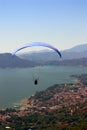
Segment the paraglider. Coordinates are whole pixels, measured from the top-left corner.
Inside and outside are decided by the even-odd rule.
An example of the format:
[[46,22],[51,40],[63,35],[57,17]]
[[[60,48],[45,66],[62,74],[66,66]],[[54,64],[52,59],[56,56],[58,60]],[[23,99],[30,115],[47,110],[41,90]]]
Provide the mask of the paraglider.
[[[49,48],[55,51],[60,58],[61,58],[61,54],[58,49],[51,45],[47,43],[41,42],[30,42],[32,43],[28,43],[16,49],[12,54],[13,57],[18,51],[19,51],[26,48],[36,46],[41,46]],[[37,85],[38,84],[38,80],[40,79],[36,78],[34,79],[33,77],[34,85]]]

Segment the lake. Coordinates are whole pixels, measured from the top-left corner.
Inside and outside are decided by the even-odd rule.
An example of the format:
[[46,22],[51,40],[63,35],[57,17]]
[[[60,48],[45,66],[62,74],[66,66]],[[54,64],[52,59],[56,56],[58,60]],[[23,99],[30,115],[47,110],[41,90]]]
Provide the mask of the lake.
[[[45,67],[41,67],[18,69],[19,68],[13,69],[8,69],[10,68],[4,69],[0,69],[0,108],[5,107],[13,106],[13,104],[19,102],[21,100],[29,97],[37,91],[45,90],[47,88],[55,84],[68,83],[75,83],[75,81],[74,79],[70,77],[70,75],[77,74],[82,74],[87,73],[87,68],[85,67],[72,67],[66,66],[68,67],[62,66],[43,66]],[[39,82],[38,85],[35,86],[33,81],[35,78],[39,78]]]

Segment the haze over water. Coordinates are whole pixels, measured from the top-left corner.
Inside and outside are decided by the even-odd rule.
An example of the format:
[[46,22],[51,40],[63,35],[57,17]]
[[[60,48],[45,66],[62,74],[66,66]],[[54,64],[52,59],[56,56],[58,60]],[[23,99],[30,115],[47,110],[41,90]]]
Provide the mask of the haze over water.
[[[68,83],[75,83],[75,81],[74,79],[70,77],[70,75],[77,74],[82,74],[87,73],[87,68],[85,67],[72,67],[50,66],[46,66],[42,67],[28,68],[21,69],[15,68],[17,69],[8,69],[10,68],[4,69],[0,69],[0,108],[5,107],[9,107],[13,105],[14,103],[18,102],[23,99],[29,97],[37,91],[44,90],[49,87],[55,84]],[[39,76],[39,81],[38,86],[35,86],[33,82],[33,79],[38,78]]]

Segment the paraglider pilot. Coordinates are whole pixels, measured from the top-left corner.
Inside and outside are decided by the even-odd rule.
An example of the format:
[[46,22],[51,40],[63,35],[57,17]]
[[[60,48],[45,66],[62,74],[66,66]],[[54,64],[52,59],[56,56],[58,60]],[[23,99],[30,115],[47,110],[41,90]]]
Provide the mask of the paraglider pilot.
[[33,76],[34,85],[38,85],[39,78],[34,78]]
[[38,80],[36,78],[34,81],[35,86],[36,85],[38,84]]

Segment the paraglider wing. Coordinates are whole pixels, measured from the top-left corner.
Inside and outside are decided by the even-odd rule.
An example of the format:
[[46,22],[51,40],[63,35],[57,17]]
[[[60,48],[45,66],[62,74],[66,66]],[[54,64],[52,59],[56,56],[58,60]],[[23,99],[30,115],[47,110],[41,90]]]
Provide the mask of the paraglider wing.
[[32,43],[28,43],[19,48],[15,50],[12,54],[14,56],[16,53],[17,52],[25,48],[35,46],[42,46],[47,47],[54,50],[56,53],[57,51],[57,53],[60,57],[61,59],[61,54],[58,49],[54,47],[47,43],[41,42],[30,42]]

